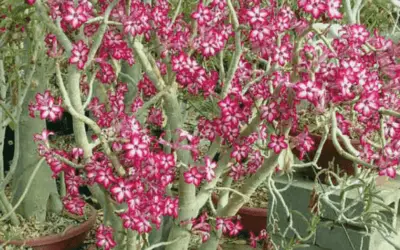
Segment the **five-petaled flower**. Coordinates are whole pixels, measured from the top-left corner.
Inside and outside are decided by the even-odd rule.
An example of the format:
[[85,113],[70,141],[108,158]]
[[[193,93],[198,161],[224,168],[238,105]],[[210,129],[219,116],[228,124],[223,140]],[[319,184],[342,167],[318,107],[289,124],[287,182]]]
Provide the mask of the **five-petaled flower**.
[[80,41],[73,45],[73,48],[71,52],[71,56],[69,59],[69,63],[74,64],[76,64],[78,69],[83,69],[88,59],[89,48],[87,46],[81,39]]
[[75,8],[73,2],[67,2],[63,5],[65,5],[65,13],[63,16],[63,21],[68,22],[66,23],[70,24],[73,29],[77,29],[84,23],[88,20],[89,16],[89,15],[83,4],[77,4],[79,5]]
[[269,148],[274,150],[275,153],[278,154],[284,149],[285,149],[289,146],[288,145],[285,141],[285,137],[284,135],[280,136],[275,135],[271,135],[270,137],[270,141],[268,145]]
[[203,176],[199,171],[197,167],[191,167],[189,171],[184,172],[184,178],[186,183],[190,184],[194,184],[195,186],[199,186],[203,178]]

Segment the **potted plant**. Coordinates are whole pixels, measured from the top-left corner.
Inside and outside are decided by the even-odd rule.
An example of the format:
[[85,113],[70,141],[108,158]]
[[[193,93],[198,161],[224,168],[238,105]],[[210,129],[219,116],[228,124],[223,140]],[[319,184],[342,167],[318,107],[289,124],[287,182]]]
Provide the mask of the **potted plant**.
[[[374,126],[367,121],[381,117],[398,117],[396,110],[397,97],[388,93],[379,83],[396,86],[396,63],[390,56],[396,55],[396,46],[377,34],[369,34],[363,25],[346,25],[337,40],[327,41],[324,31],[314,22],[332,23],[341,18],[340,1],[299,1],[296,9],[278,5],[276,1],[201,1],[194,3],[186,1],[99,1],[96,5],[89,1],[36,1],[30,1],[46,31],[48,55],[54,64],[58,90],[37,94],[37,101],[31,105],[31,111],[36,114],[43,110],[50,110],[40,116],[42,120],[60,116],[62,107],[72,115],[75,141],[71,149],[49,145],[46,135],[38,139],[39,154],[49,162],[55,176],[64,174],[67,185],[67,208],[72,212],[78,212],[84,204],[76,189],[85,184],[106,211],[104,221],[97,231],[97,246],[106,249],[134,249],[164,247],[168,249],[188,249],[191,239],[200,237],[201,249],[217,249],[222,234],[237,235],[243,227],[235,215],[264,181],[275,194],[274,201],[284,202],[274,184],[273,177],[277,174],[291,174],[293,168],[314,166],[324,143],[316,145],[306,129],[294,140],[290,133],[302,115],[297,109],[301,102],[309,102],[315,110],[324,114],[322,143],[330,135],[340,155],[365,168],[370,168],[369,174],[394,175],[396,160],[375,146],[375,135],[389,123],[382,119],[383,126]],[[362,140],[367,152],[361,153],[351,145],[337,114],[346,111],[346,106],[355,112],[361,127],[368,128],[368,140]],[[317,147],[316,157],[311,163],[295,164],[289,144],[293,144],[303,154]],[[396,143],[396,137],[382,133],[382,148]],[[264,233],[252,232],[251,245],[268,236]],[[217,207],[212,206],[211,194],[216,191],[221,191]],[[137,90],[131,101],[124,98],[131,89]],[[241,188],[233,189],[232,182],[242,180]],[[125,64],[139,66],[135,74]],[[347,15],[353,20],[353,12],[347,8]],[[376,153],[384,160],[374,161]],[[299,242],[306,237],[296,234]],[[287,218],[291,218],[290,210],[286,208]],[[207,205],[211,213],[203,213]],[[344,82],[334,82],[335,77]]]
[[[43,249],[70,249],[82,243],[86,234],[95,221],[95,211],[88,208],[86,215],[89,219],[81,225],[76,227],[84,218],[78,219],[69,219],[63,214],[64,225],[59,218],[64,212],[60,192],[62,196],[62,185],[57,185],[56,180],[52,177],[52,173],[42,157],[38,157],[34,135],[43,131],[46,127],[45,121],[31,119],[28,104],[34,100],[36,93],[43,91],[49,86],[50,78],[46,70],[50,67],[49,63],[45,58],[43,47],[44,41],[40,39],[42,29],[34,23],[37,21],[27,22],[27,18],[31,12],[23,1],[0,6],[0,13],[7,13],[3,18],[0,55],[0,88],[1,92],[0,105],[0,151],[12,156],[12,163],[4,162],[2,153],[0,161],[0,222],[0,245],[26,246]],[[12,129],[14,133],[13,138],[5,139],[5,132],[7,127]],[[9,152],[3,147],[11,141],[15,149]],[[62,234],[50,236],[45,234],[56,234],[60,229]],[[38,232],[34,227],[41,228]],[[32,227],[26,230],[27,225]]]

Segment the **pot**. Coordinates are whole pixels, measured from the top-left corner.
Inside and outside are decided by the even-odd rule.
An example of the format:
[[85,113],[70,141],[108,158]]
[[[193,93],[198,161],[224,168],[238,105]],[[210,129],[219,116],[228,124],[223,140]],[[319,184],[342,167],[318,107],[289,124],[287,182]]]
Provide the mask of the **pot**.
[[[350,175],[354,175],[354,171],[353,162],[345,158],[338,153],[333,143],[332,138],[328,137],[322,149],[321,154],[317,163],[323,170],[329,167],[329,163],[334,159],[334,171],[340,173],[339,175],[341,176],[345,174]],[[306,168],[302,168],[295,171],[299,172],[313,180],[314,180],[316,176],[311,166]],[[312,161],[314,157],[319,144],[322,138],[318,135],[311,135],[312,139],[314,140],[316,149],[308,154],[309,160]],[[299,151],[294,148],[292,153],[298,157],[300,156]],[[326,183],[325,176],[327,175],[322,174],[320,179],[322,183]],[[360,143],[356,140],[352,140],[352,145],[356,146]],[[308,160],[306,156],[303,159]],[[315,171],[318,173],[320,170]],[[343,148],[345,147],[341,145]]]
[[[93,227],[96,221],[96,217],[97,213],[93,207],[90,207],[90,214],[88,220],[82,223],[67,229],[64,233],[53,235],[44,236],[32,239],[22,240],[16,240],[8,241],[5,246],[9,245],[29,247],[33,248],[35,250],[72,250],[80,247],[83,243],[88,233]],[[0,240],[0,244],[4,244],[5,242]]]
[[[243,231],[249,233],[249,232],[253,232],[254,234],[258,234],[261,230],[266,229],[267,217],[267,208],[254,208],[250,207],[244,206],[240,208],[237,214],[241,217],[240,221],[243,226]],[[212,199],[214,204],[217,204],[219,199],[217,195],[216,194],[212,194]]]

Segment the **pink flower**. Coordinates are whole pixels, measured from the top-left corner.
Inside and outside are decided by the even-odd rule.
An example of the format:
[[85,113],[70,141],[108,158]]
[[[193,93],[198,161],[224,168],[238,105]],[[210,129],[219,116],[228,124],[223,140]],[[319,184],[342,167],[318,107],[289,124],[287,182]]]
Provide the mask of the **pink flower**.
[[63,198],[63,202],[65,209],[69,212],[73,214],[81,215],[85,214],[84,213],[85,202],[81,199],[82,198],[76,197],[67,196]]
[[82,148],[78,148],[74,147],[72,150],[71,154],[73,159],[77,160],[81,157],[82,157],[84,153]]
[[124,200],[132,198],[132,190],[133,184],[125,180],[120,178],[116,182],[111,188],[110,190],[112,194],[119,203],[122,203]]
[[312,103],[315,103],[317,99],[318,96],[320,95],[321,89],[318,87],[316,82],[308,80],[309,81],[301,82],[297,83],[296,87],[297,91],[297,97],[300,99],[305,99]]
[[311,136],[310,135],[306,126],[304,130],[304,131],[297,136],[295,138],[295,145],[298,150],[299,150],[300,154],[299,159],[302,160],[305,154],[313,150],[315,145],[315,143]]
[[285,141],[285,136],[270,135],[270,141],[268,145],[269,148],[274,150],[275,153],[278,154],[284,149],[286,149],[288,146],[286,142]]
[[201,25],[202,25],[211,20],[211,13],[209,9],[203,5],[203,4],[200,0],[200,2],[198,5],[196,12],[193,13],[192,16],[193,19],[197,20],[198,24]]
[[277,103],[276,102],[272,102],[267,105],[265,105],[261,106],[261,119],[265,119],[266,120],[270,123],[274,120],[279,116],[278,107]]
[[259,240],[258,236],[255,236],[253,232],[250,232],[250,245],[252,248],[256,248],[257,246],[257,241]]
[[369,36],[370,35],[365,26],[361,25],[353,24],[355,25],[350,26],[350,27],[352,38],[356,40],[357,42],[362,44],[366,42],[366,41]]
[[[306,3],[302,6],[301,6],[305,12],[312,14],[312,16],[316,19],[318,18],[326,11],[327,7],[325,0],[304,0],[302,1]],[[301,1],[303,0],[299,0]]]
[[69,59],[69,63],[73,64],[77,64],[77,68],[79,69],[83,69],[84,67],[86,62],[87,62],[89,50],[85,43],[81,40],[74,44],[71,52],[71,56]]
[[242,163],[237,163],[231,167],[231,172],[230,170],[229,176],[233,178],[233,180],[237,181],[238,180],[246,174],[246,171]]
[[247,157],[250,149],[249,148],[247,145],[240,145],[237,144],[233,145],[233,150],[231,154],[231,158],[236,158],[234,159],[238,162],[240,162]]
[[379,170],[379,175],[382,176],[387,176],[393,179],[396,177],[396,171],[395,167],[391,166],[389,167],[387,167]]
[[288,62],[291,57],[291,51],[289,47],[285,45],[283,45],[280,47],[275,48],[275,52],[274,54],[273,61],[278,63],[280,66],[284,66],[286,62]]
[[69,2],[65,3],[65,9],[66,13],[63,16],[63,21],[64,21],[71,25],[72,28],[75,29],[79,28],[80,26],[88,20],[88,14],[86,10],[84,5],[80,4],[79,4],[77,8],[74,8],[73,3]]
[[269,15],[269,13],[264,9],[260,9],[260,5],[259,7],[258,5],[247,11],[247,15],[250,22],[250,24],[262,23],[263,24],[265,23],[267,19],[266,19]]
[[221,230],[224,234],[228,233],[230,230],[230,229],[234,227],[234,224],[231,219],[218,218],[217,216],[216,221],[216,228],[217,230]]
[[197,167],[191,167],[189,171],[184,172],[184,178],[186,183],[191,184],[195,184],[193,185],[198,186],[200,185],[202,178],[203,180],[203,175],[199,172]]
[[239,234],[239,233],[243,228],[242,223],[241,225],[240,221],[236,221],[236,223],[232,226],[231,227],[230,229],[229,227],[230,232],[229,233],[230,236],[235,236]]
[[[96,175],[95,181],[100,184],[104,186],[107,190],[111,184],[115,183],[116,179],[111,168],[107,167],[109,168],[98,170],[98,171]],[[118,192],[118,190],[113,190],[116,192]]]
[[35,105],[35,109],[39,111],[40,111],[40,118],[44,120],[49,119],[50,121],[54,121],[61,118],[63,113],[63,109],[61,106],[61,99],[57,99],[57,103],[55,99],[51,94],[50,91],[46,91],[43,95],[38,93],[37,95],[36,93],[36,98],[37,104]]
[[204,174],[204,178],[209,182],[213,180],[215,177],[215,171],[214,171],[217,166],[218,165],[214,162],[207,156],[205,158],[205,165],[202,169]]
[[163,117],[162,110],[154,107],[151,107],[149,111],[149,114],[147,119],[148,123],[152,124],[156,126],[161,127],[163,122]]
[[52,132],[46,129],[44,129],[41,134],[35,134],[34,137],[34,141],[41,141],[46,143],[51,135],[54,135],[54,132]]
[[379,108],[378,97],[378,93],[374,92],[372,93],[363,95],[354,107],[354,111],[355,110],[364,116],[369,117],[371,116],[373,112],[376,112]]
[[173,216],[175,219],[178,215],[179,205],[179,201],[177,198],[173,198],[167,197],[164,203],[164,214],[167,215]]
[[142,138],[141,138],[137,135],[132,135],[130,139],[130,142],[123,145],[123,147],[122,147],[125,152],[126,157],[130,159],[141,159],[147,155],[148,153],[148,146],[147,144],[143,142]]
[[339,11],[341,3],[341,0],[327,0],[328,12],[328,16],[332,19],[341,19],[343,15]]

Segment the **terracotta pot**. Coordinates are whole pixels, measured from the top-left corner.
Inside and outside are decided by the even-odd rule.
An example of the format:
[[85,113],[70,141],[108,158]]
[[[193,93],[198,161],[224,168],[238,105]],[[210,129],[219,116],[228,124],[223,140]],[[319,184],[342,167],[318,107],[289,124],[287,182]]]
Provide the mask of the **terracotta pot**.
[[[249,232],[253,232],[254,234],[258,234],[261,230],[266,229],[267,215],[267,208],[254,208],[245,206],[241,207],[236,215],[240,215],[241,219],[240,221],[243,226],[243,231],[249,233]],[[216,194],[212,194],[212,199],[214,204],[217,204],[219,199],[217,195]]]
[[[10,241],[5,244],[7,245],[22,246],[26,247],[30,247],[36,250],[71,250],[80,247],[83,243],[88,233],[93,227],[96,221],[96,217],[97,213],[94,208],[90,207],[91,212],[89,218],[84,222],[78,225],[74,226],[70,228],[65,232],[61,234],[51,235],[32,239],[28,239],[24,241],[20,240]],[[0,240],[0,244],[3,244],[5,242]]]
[[[334,159],[334,172],[340,171],[342,176],[345,172],[348,175],[353,175],[354,173],[353,162],[345,158],[338,153],[330,137],[329,136],[324,145],[319,158],[317,164],[324,169],[329,167],[329,163]],[[311,161],[314,159],[315,153],[321,140],[321,136],[316,135],[312,135],[313,141],[314,139],[316,149],[308,154],[309,159]],[[308,168],[297,169],[311,179],[314,180],[316,176],[312,168],[308,166]],[[298,158],[300,154],[296,149],[293,149],[293,152]],[[353,146],[357,146],[360,142],[353,140],[352,143]],[[321,175],[321,181],[325,184],[325,175]],[[308,159],[305,155],[303,160],[308,160]],[[344,149],[344,146],[341,142],[341,145]]]

